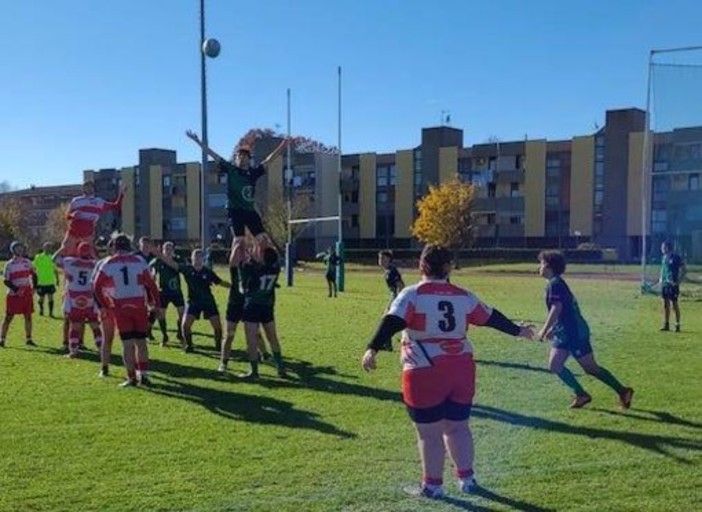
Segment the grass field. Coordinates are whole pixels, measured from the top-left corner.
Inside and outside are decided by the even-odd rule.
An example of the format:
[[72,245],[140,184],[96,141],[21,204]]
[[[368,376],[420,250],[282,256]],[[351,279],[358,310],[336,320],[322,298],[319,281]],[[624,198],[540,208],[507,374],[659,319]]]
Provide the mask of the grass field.
[[[379,356],[379,369],[373,374],[362,373],[358,362],[388,299],[379,273],[348,273],[348,291],[336,300],[327,299],[323,274],[308,271],[297,276],[296,287],[279,290],[278,326],[292,378],[278,379],[272,366],[262,368],[263,380],[252,384],[218,376],[211,338],[201,334],[195,341],[201,346],[195,355],[151,345],[153,389],[118,389],[123,368],[114,368],[114,377],[100,381],[94,351],[75,361],[59,356],[61,321],[40,317],[35,318],[37,349],[25,349],[20,319],[14,321],[7,348],[0,351],[0,511],[296,511],[527,510],[683,511],[702,510],[702,396],[700,392],[702,325],[702,302],[683,302],[683,334],[660,333],[659,300],[637,295],[638,284],[621,280],[571,279],[571,284],[591,325],[598,360],[637,390],[631,411],[617,410],[614,395],[597,381],[581,377],[595,400],[586,410],[568,410],[569,391],[545,370],[547,345],[517,341],[490,329],[471,330],[479,365],[478,393],[472,421],[476,444],[476,470],[484,489],[479,496],[459,496],[450,484],[448,500],[427,503],[402,492],[420,478],[414,434],[399,397],[398,352]],[[536,277],[470,271],[453,277],[512,318],[542,322],[544,281]],[[235,362],[233,370],[246,370],[244,362]],[[243,347],[239,332],[234,346]],[[202,322],[195,329],[210,332]],[[226,292],[218,292],[222,307]]]

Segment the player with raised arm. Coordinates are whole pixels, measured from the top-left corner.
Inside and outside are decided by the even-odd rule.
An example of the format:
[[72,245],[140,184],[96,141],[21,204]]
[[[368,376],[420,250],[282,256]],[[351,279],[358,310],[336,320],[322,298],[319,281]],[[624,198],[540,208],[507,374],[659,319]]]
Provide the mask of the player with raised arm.
[[93,332],[96,346],[98,350],[102,350],[102,337],[98,320],[98,310],[94,298],[91,279],[95,270],[96,260],[92,257],[93,251],[87,243],[81,242],[78,246],[78,257],[68,256],[63,256],[60,249],[53,256],[53,260],[64,272],[64,288],[63,303],[65,316],[69,323],[69,350],[68,357],[73,358],[78,357],[81,329],[85,323],[89,324]]
[[256,260],[255,252],[251,259],[241,262],[239,278],[244,297],[244,305],[242,315],[245,331],[248,357],[251,368],[249,372],[242,375],[242,378],[254,380],[259,378],[258,366],[259,362],[259,349],[262,344],[259,329],[262,327],[271,350],[273,362],[276,366],[278,375],[282,378],[286,376],[280,343],[278,337],[274,314],[275,302],[275,292],[280,271],[279,257],[277,251],[272,247],[266,247],[263,252],[262,260]]
[[39,314],[43,317],[45,300],[48,296],[49,317],[54,317],[54,295],[59,284],[59,273],[50,253],[51,243],[45,242],[42,246],[42,250],[34,256],[33,263],[37,277],[37,281],[36,292],[38,296]]
[[422,251],[419,266],[422,277],[419,283],[405,288],[396,298],[387,312],[362,358],[362,367],[367,371],[375,369],[377,351],[397,333],[402,331],[401,363],[403,367],[402,384],[403,400],[416,429],[423,475],[419,495],[436,500],[444,496],[443,479],[445,454],[447,450],[453,463],[460,491],[469,493],[477,491],[477,483],[474,472],[474,454],[472,433],[468,422],[474,397],[476,376],[472,345],[466,335],[469,325],[487,326],[511,335],[531,339],[533,335],[532,328],[515,324],[498,311],[483,303],[471,292],[447,282],[451,267],[452,258],[450,250],[434,245],[426,245]]
[[162,256],[158,259],[154,259],[150,264],[153,271],[157,276],[160,290],[160,306],[163,314],[159,320],[159,326],[163,336],[161,346],[167,346],[169,340],[165,313],[169,304],[173,304],[177,311],[178,320],[177,329],[177,339],[183,342],[182,329],[182,325],[185,303],[181,287],[180,272],[181,263],[176,256],[173,242],[164,242],[162,249]]
[[64,256],[77,256],[77,248],[80,242],[85,242],[89,244],[93,252],[92,256],[96,257],[94,250],[93,241],[95,234],[95,228],[102,214],[107,211],[120,211],[125,189],[125,185],[121,185],[116,199],[113,203],[95,195],[95,184],[91,181],[86,181],[83,186],[83,195],[73,198],[70,203],[67,214],[68,222],[68,229],[59,250]]
[[661,287],[661,295],[663,302],[664,323],[661,331],[670,331],[670,312],[672,304],[675,315],[675,332],[680,332],[680,327],[681,315],[678,300],[680,291],[679,286],[682,278],[685,272],[685,265],[681,257],[673,251],[673,243],[667,240],[662,243],[661,248],[662,256],[659,283]]
[[188,298],[185,309],[182,324],[182,331],[184,339],[184,352],[194,352],[194,347],[192,337],[192,324],[203,315],[204,319],[209,320],[213,328],[215,341],[215,350],[222,351],[222,326],[216,302],[211,289],[212,283],[226,287],[231,287],[230,283],[224,281],[210,269],[204,266],[204,254],[202,249],[195,249],[191,254],[191,264],[181,266],[180,271],[185,279],[188,290]]
[[131,240],[125,234],[117,234],[114,239],[115,254],[108,258],[97,273],[94,284],[94,290],[100,304],[107,304],[113,309],[117,329],[122,340],[124,364],[127,370],[127,378],[120,386],[127,387],[150,384],[148,376],[148,346],[146,340],[148,325],[148,306],[153,307],[160,315],[158,289],[146,263],[143,258],[131,253]]
[[218,172],[227,175],[227,209],[233,235],[232,249],[230,255],[230,266],[234,266],[234,257],[235,251],[239,246],[243,246],[246,227],[257,241],[261,250],[270,245],[270,240],[264,229],[260,214],[256,211],[254,202],[256,181],[266,172],[266,166],[275,158],[281,154],[288,140],[284,139],[257,167],[251,167],[251,149],[242,146],[236,149],[231,162],[225,159],[209,147],[205,147],[197,134],[189,130],[185,134],[203,149],[216,161]]
[[545,299],[548,312],[545,323],[536,336],[539,340],[550,339],[552,346],[549,356],[549,369],[560,378],[562,382],[575,393],[570,408],[580,408],[588,404],[593,399],[583,388],[570,370],[564,364],[571,354],[587,374],[599,380],[611,388],[617,393],[621,407],[627,410],[630,406],[634,390],[621,384],[607,369],[598,365],[595,360],[591,344],[589,327],[582,315],[575,297],[562,277],[566,267],[565,259],[560,251],[542,251],[539,255],[539,274],[548,280]]
[[15,241],[10,244],[11,259],[5,265],[3,274],[4,278],[4,283],[8,290],[6,298],[6,312],[0,332],[0,347],[5,347],[8,331],[14,315],[23,315],[27,346],[35,347],[36,345],[32,339],[33,288],[36,275],[31,261],[25,257],[25,247],[21,242]]

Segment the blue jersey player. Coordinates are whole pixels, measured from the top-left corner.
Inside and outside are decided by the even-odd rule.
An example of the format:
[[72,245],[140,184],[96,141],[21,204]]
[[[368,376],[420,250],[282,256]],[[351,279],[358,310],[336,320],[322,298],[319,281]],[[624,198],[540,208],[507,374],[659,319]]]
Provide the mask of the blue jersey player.
[[560,251],[544,251],[539,254],[539,274],[548,280],[546,291],[546,305],[548,312],[545,324],[537,335],[538,340],[549,339],[552,345],[549,356],[549,369],[560,378],[575,394],[570,408],[580,408],[591,402],[592,398],[584,389],[570,370],[564,364],[571,354],[587,374],[592,376],[609,386],[618,394],[620,406],[626,409],[630,407],[634,390],[621,384],[611,372],[596,363],[590,341],[590,331],[587,323],[581,314],[577,301],[562,276],[566,267],[565,259]]

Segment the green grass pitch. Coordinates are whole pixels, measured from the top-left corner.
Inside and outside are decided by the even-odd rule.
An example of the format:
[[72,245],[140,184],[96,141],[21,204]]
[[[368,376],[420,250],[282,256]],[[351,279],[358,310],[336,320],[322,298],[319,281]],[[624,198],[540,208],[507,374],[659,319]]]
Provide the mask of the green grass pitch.
[[[387,303],[387,294],[379,271],[348,273],[347,292],[328,300],[322,272],[298,272],[296,286],[279,290],[277,320],[291,379],[278,379],[272,366],[264,366],[260,383],[245,383],[219,376],[207,323],[196,323],[198,352],[192,355],[151,343],[153,389],[118,389],[124,369],[114,366],[113,377],[101,381],[94,350],[73,361],[60,356],[61,321],[35,316],[37,349],[24,348],[21,318],[14,319],[7,348],[0,350],[0,511],[317,511],[504,510],[683,511],[702,510],[702,395],[700,391],[702,327],[702,302],[682,301],[683,333],[660,333],[660,300],[639,294],[637,282],[607,279],[573,279],[569,281],[591,326],[597,359],[636,391],[632,410],[619,411],[613,393],[569,363],[595,399],[585,410],[568,410],[569,391],[545,370],[548,345],[518,341],[486,328],[471,328],[478,364],[478,389],[472,422],[476,445],[476,471],[485,490],[478,496],[458,496],[447,465],[447,500],[427,503],[406,495],[402,489],[419,481],[420,473],[414,433],[400,400],[398,353],[381,353],[378,371],[369,375],[360,370],[359,359]],[[544,321],[543,280],[535,276],[492,273],[469,269],[452,278],[514,319]],[[242,357],[243,331],[234,340],[238,356]],[[232,372],[247,369],[241,359],[232,362]],[[216,291],[223,313],[226,290]],[[404,271],[407,284],[417,275]]]

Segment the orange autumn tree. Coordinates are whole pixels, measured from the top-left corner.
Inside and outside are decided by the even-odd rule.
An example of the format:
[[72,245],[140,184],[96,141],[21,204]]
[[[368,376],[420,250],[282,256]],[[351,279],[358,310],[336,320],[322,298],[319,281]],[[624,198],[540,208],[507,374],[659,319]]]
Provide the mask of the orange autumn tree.
[[437,186],[430,186],[428,193],[417,202],[418,215],[411,227],[412,235],[423,243],[440,245],[453,250],[455,254],[454,260],[457,264],[457,251],[471,245],[473,238],[473,206],[476,193],[476,189],[474,185],[462,182],[457,176]]

